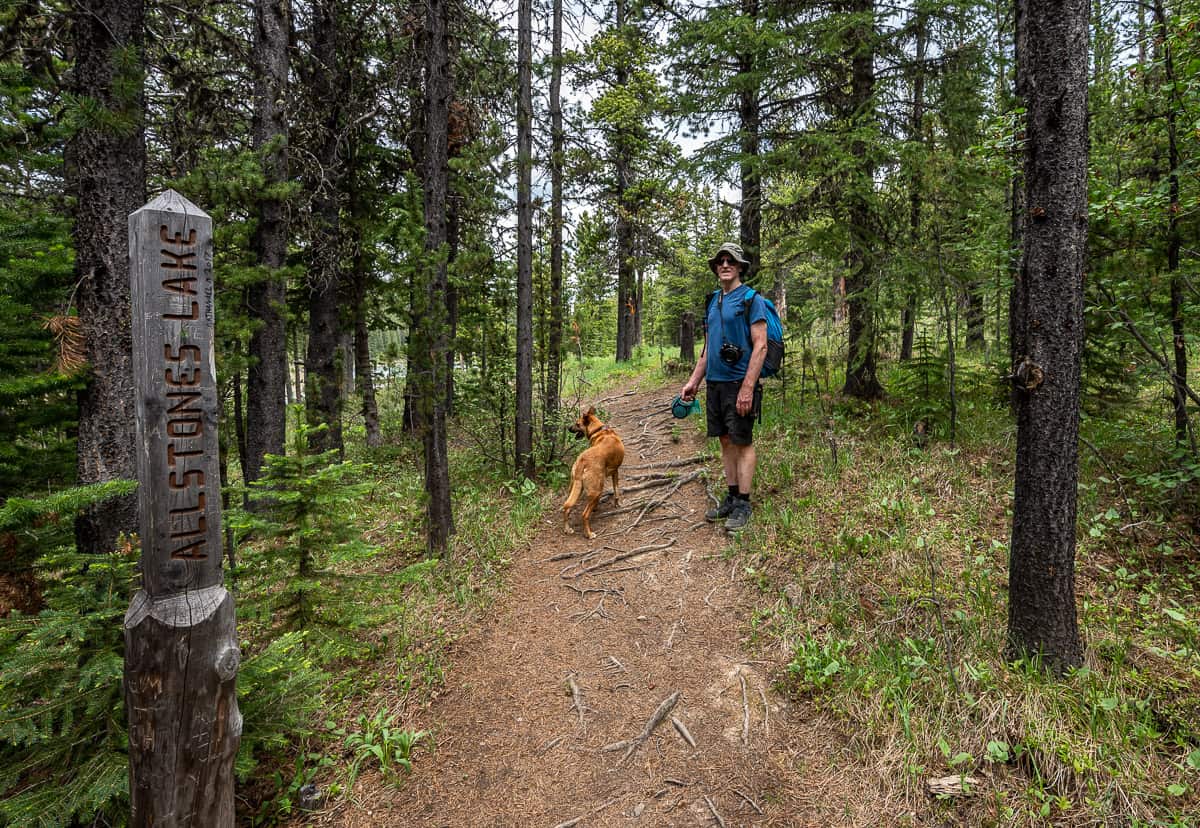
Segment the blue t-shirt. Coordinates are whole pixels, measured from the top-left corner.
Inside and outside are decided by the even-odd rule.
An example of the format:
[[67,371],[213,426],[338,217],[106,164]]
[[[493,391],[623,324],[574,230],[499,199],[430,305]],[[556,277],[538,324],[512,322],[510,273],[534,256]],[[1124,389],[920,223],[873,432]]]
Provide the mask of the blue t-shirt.
[[[718,293],[708,304],[706,323],[707,362],[706,367],[706,379],[711,382],[739,381],[745,378],[752,349],[749,334],[749,326],[745,318],[747,292],[751,289],[743,283],[728,294]],[[749,323],[766,322],[767,313],[764,301],[756,291],[749,307]],[[719,355],[723,341],[739,347],[742,351],[740,360],[732,366],[725,363]]]

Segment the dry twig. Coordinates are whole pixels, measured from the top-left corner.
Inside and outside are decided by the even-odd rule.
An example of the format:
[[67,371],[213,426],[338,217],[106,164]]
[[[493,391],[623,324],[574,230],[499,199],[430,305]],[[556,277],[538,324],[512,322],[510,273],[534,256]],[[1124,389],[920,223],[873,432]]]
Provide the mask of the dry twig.
[[734,792],[748,804],[760,815],[765,815],[765,813],[760,806],[759,806],[746,794],[740,790],[734,788]]
[[696,746],[696,742],[683,722],[676,717],[672,716],[671,721],[674,727],[679,734],[690,747],[695,748]]
[[764,736],[768,741],[770,737],[769,718],[769,706],[767,698],[763,689],[759,686],[758,690],[763,706],[763,716]]
[[739,679],[742,693],[743,709],[743,714],[742,737],[743,744],[748,744],[750,725],[750,713],[746,681],[744,676],[739,671]]
[[584,727],[584,707],[582,699],[582,693],[572,674],[567,677],[567,683],[568,689],[573,700],[573,707],[578,711],[580,729]]
[[709,809],[716,821],[721,828],[725,828],[726,823],[725,822],[717,810],[712,800],[709,796],[705,795],[704,798]]

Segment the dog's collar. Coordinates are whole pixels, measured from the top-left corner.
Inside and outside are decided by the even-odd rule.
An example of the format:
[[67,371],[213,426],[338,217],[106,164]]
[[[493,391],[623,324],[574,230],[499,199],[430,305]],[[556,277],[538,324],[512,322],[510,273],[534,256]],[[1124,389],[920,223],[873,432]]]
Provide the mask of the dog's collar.
[[610,430],[608,425],[604,424],[593,432],[585,432],[586,438],[590,440],[596,435],[606,430]]

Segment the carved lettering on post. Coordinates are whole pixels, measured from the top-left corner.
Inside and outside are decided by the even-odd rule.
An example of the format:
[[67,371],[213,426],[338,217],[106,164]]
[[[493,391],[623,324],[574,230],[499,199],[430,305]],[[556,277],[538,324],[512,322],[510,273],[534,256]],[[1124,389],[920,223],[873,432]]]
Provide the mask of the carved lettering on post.
[[180,195],[169,190],[130,216],[134,383],[136,396],[142,589],[135,594],[125,618],[125,689],[129,724],[132,824],[136,826],[234,826],[233,763],[243,726],[236,700],[236,676],[239,660],[233,599],[223,586],[214,345],[211,218]]

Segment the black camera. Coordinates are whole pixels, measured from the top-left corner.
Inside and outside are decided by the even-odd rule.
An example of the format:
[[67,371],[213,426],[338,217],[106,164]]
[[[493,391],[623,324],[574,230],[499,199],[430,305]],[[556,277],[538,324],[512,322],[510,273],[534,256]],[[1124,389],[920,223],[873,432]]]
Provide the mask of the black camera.
[[721,361],[730,366],[736,366],[741,359],[743,354],[743,348],[728,342],[724,342],[720,349],[719,354]]

